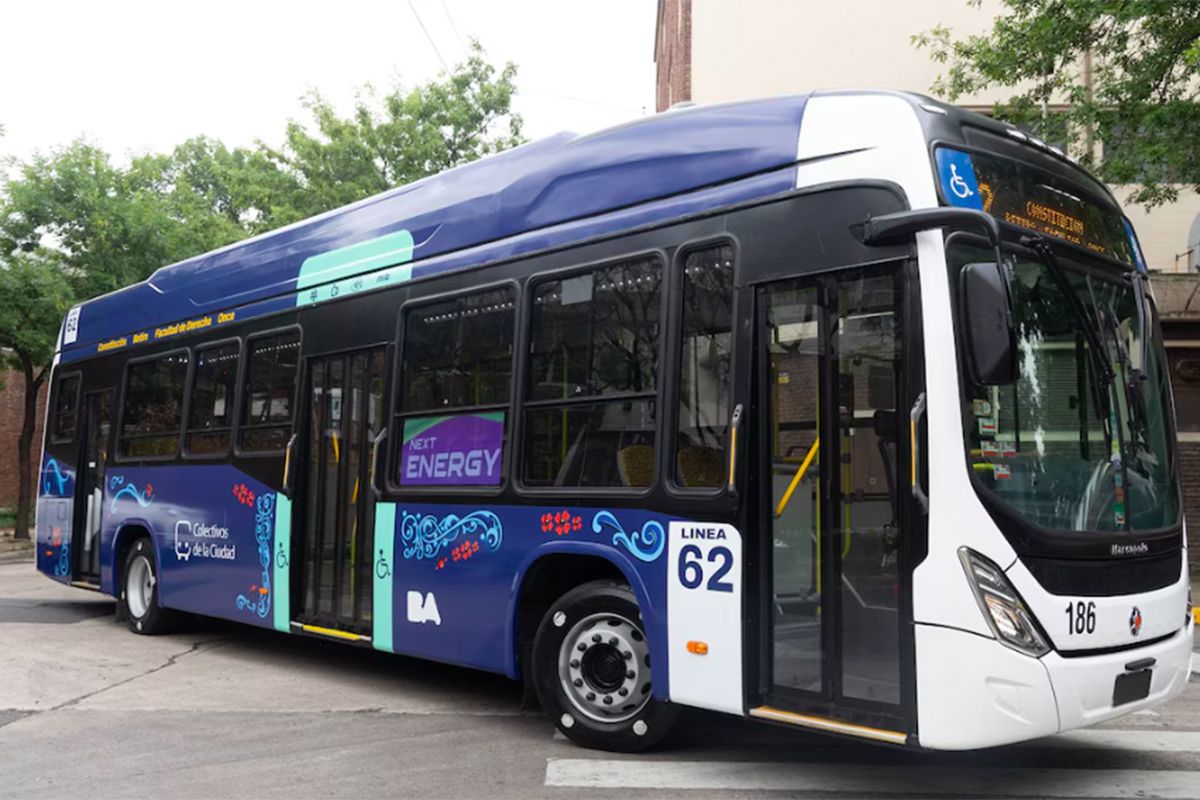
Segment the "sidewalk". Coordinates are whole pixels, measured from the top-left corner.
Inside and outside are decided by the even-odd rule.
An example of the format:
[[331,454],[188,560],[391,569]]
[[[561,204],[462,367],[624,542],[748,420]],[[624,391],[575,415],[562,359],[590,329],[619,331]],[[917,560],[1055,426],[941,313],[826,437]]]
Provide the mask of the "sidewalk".
[[14,540],[14,532],[10,529],[0,530],[0,563],[28,560],[32,560],[34,553],[34,543],[30,540]]

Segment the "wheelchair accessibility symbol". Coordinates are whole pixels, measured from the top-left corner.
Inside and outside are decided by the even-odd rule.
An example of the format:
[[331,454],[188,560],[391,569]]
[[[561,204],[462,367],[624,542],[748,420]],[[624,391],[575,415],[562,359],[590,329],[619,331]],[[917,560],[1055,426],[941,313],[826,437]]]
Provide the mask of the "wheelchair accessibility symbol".
[[282,541],[281,543],[275,557],[276,566],[281,569],[286,569],[289,565],[289,560],[284,548]]
[[383,551],[382,548],[379,552],[379,557],[376,562],[375,569],[376,577],[381,580],[391,577],[391,570]]
[[975,194],[971,189],[965,179],[958,175],[956,164],[951,163],[950,168],[951,176],[949,180],[949,185],[953,194],[960,199],[965,199]]

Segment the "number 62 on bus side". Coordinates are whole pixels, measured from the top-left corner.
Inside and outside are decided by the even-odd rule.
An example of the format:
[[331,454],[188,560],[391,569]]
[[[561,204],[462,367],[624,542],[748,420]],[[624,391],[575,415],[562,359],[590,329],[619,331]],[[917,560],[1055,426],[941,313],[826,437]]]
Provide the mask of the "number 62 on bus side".
[[[733,592],[733,583],[723,580],[733,567],[734,561],[733,553],[728,547],[722,546],[713,547],[708,551],[707,558],[703,558],[702,549],[695,545],[685,545],[680,549],[677,566],[679,583],[686,589],[697,589],[704,583],[707,574],[706,591]],[[705,569],[704,561],[713,565],[710,570]]]

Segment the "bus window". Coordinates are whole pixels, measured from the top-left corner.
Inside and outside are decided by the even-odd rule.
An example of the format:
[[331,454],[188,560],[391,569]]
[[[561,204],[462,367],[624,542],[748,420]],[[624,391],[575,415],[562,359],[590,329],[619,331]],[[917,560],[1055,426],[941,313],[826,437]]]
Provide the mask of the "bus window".
[[653,480],[655,459],[655,407],[662,269],[656,259],[644,258],[607,267],[573,277],[541,283],[535,289],[532,316],[532,335],[522,479],[530,487],[600,486],[605,487],[648,487]]
[[403,377],[398,424],[402,433],[397,482],[402,485],[499,485],[502,481],[507,406],[510,402],[516,291],[508,287],[446,300],[406,311],[403,344]]
[[177,453],[182,414],[182,404],[188,368],[188,352],[178,351],[150,360],[135,362],[128,365],[119,448],[120,456],[139,458],[173,457]]
[[235,341],[196,350],[196,361],[189,407],[185,446],[188,455],[224,455],[229,449],[240,344]]
[[55,394],[55,399],[53,415],[52,440],[60,443],[74,440],[77,428],[78,416],[79,392],[81,380],[80,374],[76,373],[59,378]]
[[285,332],[262,337],[250,341],[248,345],[248,363],[242,413],[238,436],[240,449],[249,452],[276,452],[285,449],[292,425],[293,403],[300,345],[300,331],[290,330]]
[[688,253],[683,263],[682,333],[680,349],[678,419],[674,464],[676,484],[683,487],[716,487],[723,484],[726,459],[726,430],[729,416],[731,323],[733,287],[733,247],[725,245]]

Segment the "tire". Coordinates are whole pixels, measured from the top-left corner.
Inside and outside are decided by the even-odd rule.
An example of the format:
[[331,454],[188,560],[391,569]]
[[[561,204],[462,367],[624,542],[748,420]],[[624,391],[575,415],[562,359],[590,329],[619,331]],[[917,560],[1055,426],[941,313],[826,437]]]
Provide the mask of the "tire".
[[134,633],[145,635],[155,635],[168,632],[174,621],[174,614],[159,604],[158,579],[156,562],[152,550],[151,540],[144,536],[137,539],[127,551],[121,572],[118,599],[118,612]]
[[678,709],[652,697],[649,643],[642,629],[641,615],[634,594],[627,585],[613,581],[595,581],[581,585],[563,595],[549,609],[540,623],[533,645],[531,671],[532,682],[543,709],[567,738],[585,747],[618,752],[639,752],[654,746],[667,734],[677,715]]

